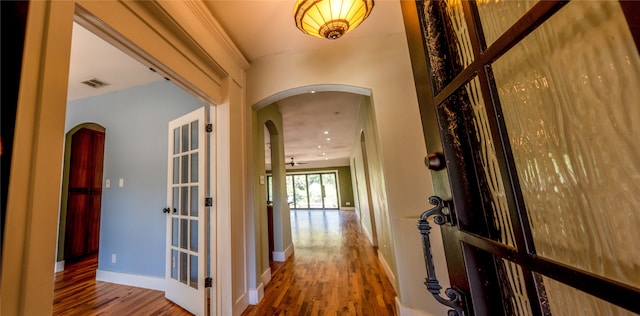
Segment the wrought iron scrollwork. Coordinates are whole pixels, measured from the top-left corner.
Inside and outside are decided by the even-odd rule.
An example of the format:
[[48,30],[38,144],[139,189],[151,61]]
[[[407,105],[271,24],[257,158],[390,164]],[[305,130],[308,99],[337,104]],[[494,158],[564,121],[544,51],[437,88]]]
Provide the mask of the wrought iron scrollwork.
[[422,213],[418,222],[418,228],[422,237],[424,254],[427,273],[427,277],[424,283],[429,291],[435,298],[440,303],[451,308],[448,312],[448,316],[465,316],[462,306],[463,296],[458,290],[451,288],[445,289],[445,294],[448,298],[441,297],[441,291],[442,287],[437,279],[432,255],[429,235],[432,227],[428,224],[428,218],[433,216],[434,223],[440,225],[447,224],[453,224],[454,219],[450,207],[451,203],[436,196],[431,196],[428,202],[436,207]]

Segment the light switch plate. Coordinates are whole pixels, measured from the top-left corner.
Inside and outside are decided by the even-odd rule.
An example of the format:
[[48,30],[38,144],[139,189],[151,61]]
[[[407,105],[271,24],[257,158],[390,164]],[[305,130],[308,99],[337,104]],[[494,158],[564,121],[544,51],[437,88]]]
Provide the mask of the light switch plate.
[[125,179],[121,178],[119,180],[119,186],[121,189],[124,185],[124,180]]

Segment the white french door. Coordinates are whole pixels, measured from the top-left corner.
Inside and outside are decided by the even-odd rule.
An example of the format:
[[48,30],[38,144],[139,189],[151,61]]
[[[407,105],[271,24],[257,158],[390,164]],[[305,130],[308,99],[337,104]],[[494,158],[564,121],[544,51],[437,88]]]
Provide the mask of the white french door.
[[205,280],[207,276],[208,267],[206,232],[208,228],[208,208],[205,202],[209,188],[209,181],[207,169],[208,153],[208,145],[206,133],[207,121],[207,107],[202,108],[169,122],[169,129],[167,199],[168,207],[164,210],[167,214],[166,265],[166,281],[165,294],[166,298],[174,302],[195,315],[203,315],[208,314]]

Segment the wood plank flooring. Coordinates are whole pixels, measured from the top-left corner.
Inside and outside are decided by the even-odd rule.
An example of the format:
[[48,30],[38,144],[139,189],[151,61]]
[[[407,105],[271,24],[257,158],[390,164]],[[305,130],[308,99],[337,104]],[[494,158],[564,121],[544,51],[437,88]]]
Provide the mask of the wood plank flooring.
[[396,294],[378,261],[375,250],[366,239],[354,211],[321,210],[291,211],[292,235],[295,251],[293,256],[274,272],[272,280],[265,288],[265,296],[258,305],[250,307],[241,315],[245,316],[256,315],[396,315],[394,298]]
[[[284,263],[273,263],[272,268],[272,280],[265,288],[265,296],[260,303],[245,310],[243,316],[268,315],[396,315],[394,298],[396,294],[379,263],[374,249],[367,240],[353,211],[321,210],[291,211],[292,236],[295,247],[294,255]],[[95,271],[97,267],[97,257],[81,262],[68,265],[63,272],[56,273],[53,315],[190,315],[187,311],[165,299],[163,292],[95,281]]]
[[164,292],[120,285],[106,282],[96,281],[97,257],[93,256],[79,262],[67,265],[64,270],[55,274],[53,315],[178,315],[192,315],[177,305],[164,298]]

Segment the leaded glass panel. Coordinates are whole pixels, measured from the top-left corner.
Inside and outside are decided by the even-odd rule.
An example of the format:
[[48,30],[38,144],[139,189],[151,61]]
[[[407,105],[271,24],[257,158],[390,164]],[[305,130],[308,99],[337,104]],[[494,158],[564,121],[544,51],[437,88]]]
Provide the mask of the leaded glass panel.
[[550,278],[542,276],[546,291],[550,310],[553,315],[569,315],[592,316],[602,316],[606,315],[625,316],[632,316],[636,314],[605,301]]
[[483,30],[487,47],[491,45],[496,40],[531,8],[537,1],[533,0],[483,0],[481,1],[476,1],[480,18],[482,23]]
[[536,249],[539,255],[640,288],[640,229],[640,125],[634,119],[640,117],[640,58],[619,3],[615,1],[572,1],[493,64],[494,73],[520,185],[530,221]]
[[477,175],[481,182],[489,194],[485,196],[487,211],[491,214],[490,219],[490,237],[507,245],[515,247],[514,235],[509,211],[505,194],[505,189],[495,149],[495,142],[490,130],[489,121],[478,78],[475,78],[465,86],[466,95],[472,111],[472,120],[473,130],[475,137],[475,154],[481,165],[481,174]]
[[446,0],[446,12],[449,18],[455,38],[456,54],[460,65],[464,68],[468,66],[473,62],[474,58],[470,37],[462,6],[462,0]]

